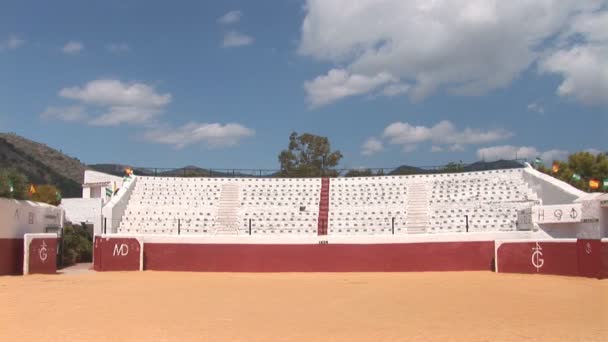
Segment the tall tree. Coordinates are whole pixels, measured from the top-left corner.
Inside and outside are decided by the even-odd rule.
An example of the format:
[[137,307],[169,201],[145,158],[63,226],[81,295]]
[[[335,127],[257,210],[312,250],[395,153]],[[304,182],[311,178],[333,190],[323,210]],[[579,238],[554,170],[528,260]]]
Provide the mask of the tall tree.
[[573,153],[569,156],[567,161],[553,161],[558,167],[557,173],[553,172],[552,168],[539,167],[539,171],[549,174],[578,188],[585,191],[590,191],[589,184],[589,179],[596,179],[602,182],[608,179],[608,156],[604,153],[599,153],[596,155],[585,151]]
[[332,151],[328,138],[307,133],[299,135],[293,131],[289,137],[289,144],[287,149],[282,151],[278,157],[281,167],[281,175],[287,177],[309,177],[332,176],[337,176],[338,173],[332,169],[337,166],[342,157],[341,151]]

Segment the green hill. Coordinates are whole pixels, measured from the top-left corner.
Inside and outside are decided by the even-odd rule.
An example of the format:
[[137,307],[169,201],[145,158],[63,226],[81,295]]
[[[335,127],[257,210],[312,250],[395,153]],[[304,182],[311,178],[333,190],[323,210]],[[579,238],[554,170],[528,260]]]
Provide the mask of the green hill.
[[56,186],[61,192],[63,197],[80,197],[82,192],[81,187],[83,180],[85,167],[78,159],[72,158],[59,151],[48,146],[19,136],[11,133],[0,133],[0,168],[15,168],[28,177],[29,181],[35,184],[51,184]]

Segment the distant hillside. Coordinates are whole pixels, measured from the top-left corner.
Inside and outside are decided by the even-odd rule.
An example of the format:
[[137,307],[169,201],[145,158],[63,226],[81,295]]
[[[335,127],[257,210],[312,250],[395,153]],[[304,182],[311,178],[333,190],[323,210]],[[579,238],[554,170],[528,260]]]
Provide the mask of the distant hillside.
[[510,160],[500,160],[496,161],[490,162],[481,161],[470,164],[464,166],[464,172],[473,171],[481,171],[490,170],[503,169],[522,168],[524,165],[516,161]]
[[[118,176],[123,176],[125,168],[132,166],[121,164],[99,164],[85,165],[76,158],[70,157],[59,151],[48,146],[19,136],[11,133],[0,133],[0,168],[14,167],[27,176],[30,181],[36,184],[52,184],[58,187],[62,193],[63,197],[80,197],[85,169],[90,169]],[[277,177],[280,173],[266,170],[260,173],[253,170],[249,173],[245,172],[223,170],[219,171],[193,166],[187,166],[182,168],[170,169],[150,169],[133,167],[135,175],[141,175],[175,177],[249,177],[253,176],[272,177]],[[524,166],[516,161],[500,160],[492,162],[481,161],[466,165],[460,166],[453,164],[448,168],[425,168],[403,165],[393,170],[389,175],[428,174],[443,172],[464,172],[516,168]]]
[[14,134],[0,133],[0,168],[15,168],[27,176],[30,182],[37,184],[41,184],[46,183],[55,185],[61,192],[64,197],[80,197],[82,192],[81,185],[83,181],[85,166],[77,159],[69,157],[61,152],[42,144],[19,136]]
[[514,160],[499,160],[491,162],[480,161],[470,164],[463,165],[462,168],[456,171],[445,168],[432,168],[427,169],[405,165],[399,166],[389,173],[389,175],[400,175],[423,174],[430,174],[446,172],[462,172],[483,171],[501,169],[505,169],[520,168],[524,165]]

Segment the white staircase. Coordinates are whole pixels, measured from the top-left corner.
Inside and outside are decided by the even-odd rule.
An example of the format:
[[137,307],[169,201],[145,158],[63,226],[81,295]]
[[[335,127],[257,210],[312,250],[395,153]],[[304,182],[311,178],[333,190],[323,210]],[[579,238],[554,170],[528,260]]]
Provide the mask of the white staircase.
[[429,223],[429,190],[426,183],[412,183],[408,188],[408,198],[406,206],[406,228],[408,234],[417,233],[426,233]]
[[227,183],[222,185],[222,189],[220,197],[217,217],[215,225],[216,226],[215,235],[238,235],[238,210],[240,205],[239,200],[239,193],[240,189],[238,184],[234,183]]

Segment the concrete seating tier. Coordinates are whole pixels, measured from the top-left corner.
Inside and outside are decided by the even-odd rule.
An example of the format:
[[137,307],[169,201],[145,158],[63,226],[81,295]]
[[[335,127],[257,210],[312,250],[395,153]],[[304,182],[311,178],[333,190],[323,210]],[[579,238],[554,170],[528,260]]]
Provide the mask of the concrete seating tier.
[[[461,173],[402,176],[386,176],[351,178],[333,178],[329,180],[327,219],[327,235],[357,235],[474,232],[507,231],[517,230],[517,211],[529,207],[538,202],[538,198],[523,178],[523,169],[512,169]],[[268,235],[279,234],[318,235],[322,180],[318,178],[192,178],[138,177],[117,231],[124,233],[169,234],[205,234]]]

